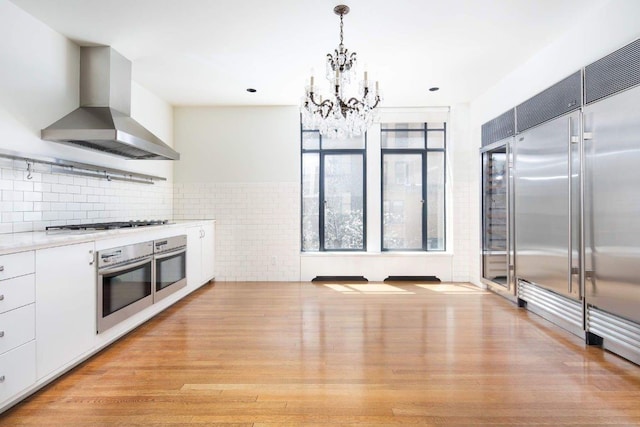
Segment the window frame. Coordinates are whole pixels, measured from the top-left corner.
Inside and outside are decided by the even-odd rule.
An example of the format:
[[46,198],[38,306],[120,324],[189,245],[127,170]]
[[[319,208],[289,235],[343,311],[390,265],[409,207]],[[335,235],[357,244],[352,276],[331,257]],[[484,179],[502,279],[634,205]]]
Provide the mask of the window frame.
[[[418,251],[439,253],[446,252],[448,244],[447,237],[447,199],[446,195],[447,179],[447,122],[445,121],[442,127],[438,127],[430,128],[428,122],[423,122],[423,129],[415,128],[383,128],[385,123],[381,124],[380,165],[380,248],[381,252],[414,252]],[[385,154],[389,155],[406,154],[416,154],[421,155],[422,175],[422,200],[423,200],[421,212],[422,220],[422,248],[385,248],[384,195],[385,180],[384,171]],[[444,191],[443,222],[443,245],[442,249],[429,249],[428,223],[428,201],[427,201],[429,177],[428,168],[428,159],[429,153],[443,153],[443,168],[442,172],[443,176]],[[382,134],[386,132],[424,133],[423,148],[404,148],[400,147],[388,148],[384,148],[382,142]],[[429,132],[443,132],[443,148],[429,148]]]
[[[337,148],[323,149],[323,137],[318,130],[305,129],[301,124],[300,151],[301,196],[300,201],[300,248],[301,252],[308,253],[333,252],[339,253],[344,252],[367,252],[367,246],[367,137],[366,132],[363,136],[363,148],[347,148],[343,149]],[[325,201],[325,156],[335,156],[336,155],[360,155],[362,159],[362,200],[363,206],[362,219],[363,223],[362,228],[362,248],[351,248],[327,249],[325,239]],[[318,179],[318,250],[313,250],[304,249],[304,188],[303,184],[304,174],[304,154],[317,153],[319,158],[318,163],[319,174]],[[318,133],[318,148],[308,149],[304,147],[304,133]]]

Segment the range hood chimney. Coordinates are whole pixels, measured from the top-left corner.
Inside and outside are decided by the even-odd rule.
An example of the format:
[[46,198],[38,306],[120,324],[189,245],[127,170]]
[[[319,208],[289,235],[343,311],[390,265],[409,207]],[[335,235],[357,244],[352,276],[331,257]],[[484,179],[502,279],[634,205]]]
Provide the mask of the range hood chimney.
[[131,159],[178,160],[180,155],[156,136],[130,117],[131,109],[131,62],[110,47],[80,47],[80,107],[41,131],[42,139],[99,151]]

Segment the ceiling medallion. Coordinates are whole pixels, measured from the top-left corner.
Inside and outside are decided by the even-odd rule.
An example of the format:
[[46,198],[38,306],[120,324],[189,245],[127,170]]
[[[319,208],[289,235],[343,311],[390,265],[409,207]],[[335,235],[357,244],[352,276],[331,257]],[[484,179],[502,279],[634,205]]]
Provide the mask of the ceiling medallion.
[[364,72],[364,78],[355,90],[349,87],[350,83],[356,79],[356,53],[347,51],[343,43],[343,17],[351,10],[345,5],[339,5],[334,8],[334,13],[340,16],[340,43],[333,53],[327,54],[326,77],[334,91],[329,97],[323,100],[322,96],[317,93],[317,89],[314,85],[314,75],[310,79],[310,84],[306,88],[306,95],[303,99],[301,109],[303,126],[308,129],[318,129],[321,135],[331,138],[343,138],[357,136],[363,134],[374,121],[374,110],[382,100],[377,80],[375,84],[375,89],[371,90],[367,71]]

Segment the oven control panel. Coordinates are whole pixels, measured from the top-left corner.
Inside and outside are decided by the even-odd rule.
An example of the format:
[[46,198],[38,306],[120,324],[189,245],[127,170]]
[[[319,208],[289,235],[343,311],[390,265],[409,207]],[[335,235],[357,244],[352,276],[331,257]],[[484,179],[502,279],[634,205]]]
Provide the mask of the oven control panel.
[[186,247],[187,243],[187,235],[180,235],[178,236],[173,236],[168,238],[156,240],[154,242],[154,253],[159,253],[168,252],[180,249]]
[[129,263],[142,258],[153,256],[153,242],[149,241],[130,245],[103,250],[98,252],[98,269],[109,267],[121,264]]

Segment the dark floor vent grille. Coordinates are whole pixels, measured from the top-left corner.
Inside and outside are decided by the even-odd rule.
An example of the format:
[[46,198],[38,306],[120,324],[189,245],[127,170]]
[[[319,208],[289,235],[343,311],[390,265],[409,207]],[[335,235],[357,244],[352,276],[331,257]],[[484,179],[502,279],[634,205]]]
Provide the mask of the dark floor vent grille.
[[434,276],[389,276],[383,280],[386,282],[407,281],[416,282],[432,282],[441,283],[441,281],[438,277]]
[[317,276],[312,279],[312,282],[325,282],[332,281],[349,282],[368,282],[368,279],[363,276]]
[[587,104],[622,91],[640,84],[640,39],[639,39],[585,67],[585,96]]
[[516,107],[516,120],[518,133],[562,115],[580,108],[582,104],[582,72],[578,71]]
[[482,125],[482,148],[493,143],[509,137],[515,135],[515,108],[508,111]]

